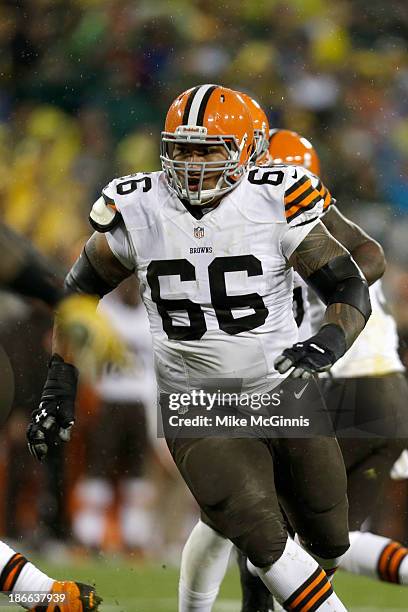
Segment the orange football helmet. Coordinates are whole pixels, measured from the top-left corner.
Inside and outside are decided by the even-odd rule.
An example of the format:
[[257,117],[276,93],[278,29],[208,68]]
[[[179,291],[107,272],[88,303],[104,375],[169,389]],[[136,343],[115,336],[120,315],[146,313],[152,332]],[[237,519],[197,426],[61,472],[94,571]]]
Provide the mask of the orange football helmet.
[[[205,205],[215,198],[222,196],[235,187],[243,177],[254,148],[254,136],[253,123],[245,102],[237,92],[219,85],[206,84],[189,89],[178,96],[171,105],[167,114],[164,130],[161,135],[161,163],[170,187],[179,198],[187,200],[191,205]],[[228,156],[220,161],[181,161],[173,159],[174,144],[196,144],[204,147],[223,146]],[[221,174],[214,189],[203,189],[204,179],[212,174]],[[189,188],[190,180],[199,173],[198,183],[193,190]]]
[[250,161],[259,165],[269,162],[268,146],[269,148],[269,124],[267,116],[257,101],[248,95],[242,92],[239,92],[247,105],[249,111],[253,121],[255,146],[254,152],[252,153]]
[[307,139],[292,131],[284,129],[274,129],[270,130],[269,147],[269,153],[272,164],[278,164],[301,165],[308,169],[316,175],[320,176],[320,163],[319,158],[313,146]]

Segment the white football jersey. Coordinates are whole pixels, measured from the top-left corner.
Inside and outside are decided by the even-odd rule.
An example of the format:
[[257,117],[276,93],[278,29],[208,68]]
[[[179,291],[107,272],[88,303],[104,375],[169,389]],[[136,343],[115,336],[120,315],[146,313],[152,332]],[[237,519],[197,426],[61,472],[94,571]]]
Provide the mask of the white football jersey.
[[[336,362],[330,371],[331,375],[337,378],[348,378],[368,376],[378,376],[393,372],[400,372],[405,370],[398,355],[398,336],[395,321],[390,311],[383,293],[381,280],[378,280],[369,287],[372,313],[367,325],[351,347],[340,360]],[[305,309],[304,324],[299,330],[299,340],[310,336],[307,330],[311,328],[313,334],[317,332],[321,324],[326,307],[312,290],[306,289],[306,298],[311,306]]]
[[325,204],[326,190],[316,177],[301,167],[279,166],[272,168],[252,168],[237,187],[224,197],[218,206],[197,220],[171,191],[163,172],[139,173],[113,180],[103,191],[104,201],[121,212],[122,222],[106,234],[111,250],[126,267],[136,270],[149,319],[159,385],[164,390],[184,390],[197,386],[197,381],[226,378],[243,379],[243,392],[270,390],[278,375],[273,365],[275,358],[297,340],[297,328],[292,310],[293,274],[288,265],[289,257],[316,224]]

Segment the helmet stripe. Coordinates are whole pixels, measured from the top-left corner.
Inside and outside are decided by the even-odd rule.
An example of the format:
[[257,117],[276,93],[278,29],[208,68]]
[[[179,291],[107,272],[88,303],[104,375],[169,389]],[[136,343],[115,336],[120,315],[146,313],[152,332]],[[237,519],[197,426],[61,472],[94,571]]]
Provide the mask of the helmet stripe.
[[184,125],[203,125],[198,121],[200,116],[202,121],[207,103],[212,91],[218,86],[210,84],[201,86],[196,90],[192,94],[192,101],[190,107],[188,116],[187,121]]
[[200,105],[197,117],[197,125],[203,125],[205,111],[210,97],[213,92],[217,87],[218,86],[214,85],[207,90],[204,96]]
[[183,125],[187,125],[188,124],[188,120],[189,114],[193,99],[200,88],[202,86],[196,86],[192,91],[189,96],[184,110],[182,123]]

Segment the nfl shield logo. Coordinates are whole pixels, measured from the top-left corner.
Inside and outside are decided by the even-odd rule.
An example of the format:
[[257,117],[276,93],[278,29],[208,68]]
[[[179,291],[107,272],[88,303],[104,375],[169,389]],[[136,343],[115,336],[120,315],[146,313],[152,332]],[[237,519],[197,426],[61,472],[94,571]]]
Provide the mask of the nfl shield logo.
[[202,227],[197,227],[195,228],[194,229],[194,237],[199,239],[204,237],[204,228]]

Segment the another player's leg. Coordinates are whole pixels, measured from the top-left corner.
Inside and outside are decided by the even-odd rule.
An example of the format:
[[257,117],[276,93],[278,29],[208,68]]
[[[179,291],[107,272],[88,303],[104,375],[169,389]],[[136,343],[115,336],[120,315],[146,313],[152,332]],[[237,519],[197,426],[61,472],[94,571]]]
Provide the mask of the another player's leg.
[[392,583],[404,585],[408,585],[408,549],[396,542],[382,536],[379,536],[369,532],[357,532],[350,533],[350,549],[343,559],[341,565],[342,569],[357,574]]
[[[211,610],[226,572],[230,555],[233,548],[232,542],[224,537],[202,521],[199,521],[192,531],[183,549],[180,573],[179,591],[180,611],[198,612]],[[259,577],[257,572],[253,565],[249,570],[246,556],[235,547],[233,554],[236,554],[239,567],[243,599],[241,612],[268,612],[273,609],[282,609],[276,607],[272,608],[273,596]]]
[[[65,600],[70,604],[66,608],[60,607],[68,612],[89,612],[98,610],[101,599],[97,596],[94,587],[74,582],[64,582],[56,581],[48,576],[31,563],[21,554],[17,553],[4,542],[0,542],[0,591],[8,593],[14,596],[13,600],[25,607],[29,608],[29,604],[18,601],[18,594],[29,593],[36,593],[65,595]],[[53,604],[46,604],[31,608],[35,612],[54,612],[58,608]]]
[[270,612],[276,609],[282,609],[280,605],[274,599],[272,594],[259,577],[255,567],[250,564],[246,556],[236,549],[237,560],[239,569],[242,594],[242,603],[241,612]]
[[[382,496],[384,486],[389,477],[392,466],[406,444],[405,440],[393,437],[396,432],[404,432],[404,417],[408,400],[408,384],[402,373],[394,373],[384,376],[337,380],[328,385],[324,393],[329,403],[340,388],[340,397],[346,398],[348,389],[352,388],[356,404],[356,419],[360,427],[381,427],[382,432],[391,425],[390,440],[378,437],[373,439],[365,438],[356,439],[338,438],[345,462],[348,476],[349,520],[351,530],[350,539],[350,548],[341,563],[341,569],[392,583],[408,584],[408,572],[407,549],[399,543],[377,534],[368,532],[360,533],[361,525],[369,516]],[[399,423],[398,428],[394,423]]]
[[[288,537],[277,499],[274,483],[272,454],[266,443],[256,439],[240,439],[208,438],[197,440],[176,440],[171,446],[173,456],[186,482],[205,514],[219,533],[228,538],[247,556],[270,591],[287,607],[295,610],[313,602],[314,609],[336,611],[345,609],[333,591],[325,574],[312,557],[296,543]],[[211,611],[212,601],[197,607],[196,601],[187,602],[182,600],[179,609],[185,612],[207,612]]]
[[219,588],[227,570],[228,562],[233,545],[231,541],[223,536],[200,520],[192,531],[183,549],[180,572],[179,591],[179,612],[202,612],[211,610],[218,594]]

